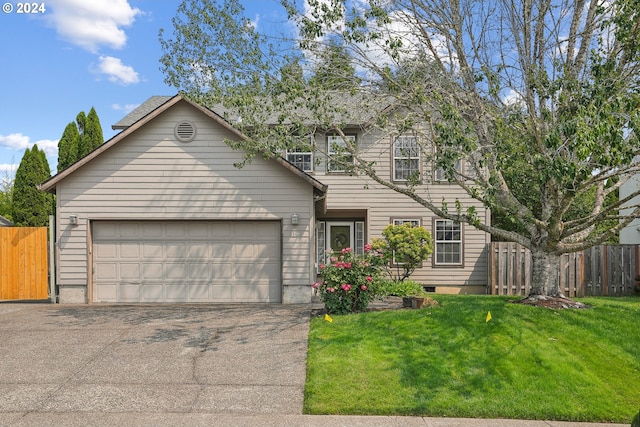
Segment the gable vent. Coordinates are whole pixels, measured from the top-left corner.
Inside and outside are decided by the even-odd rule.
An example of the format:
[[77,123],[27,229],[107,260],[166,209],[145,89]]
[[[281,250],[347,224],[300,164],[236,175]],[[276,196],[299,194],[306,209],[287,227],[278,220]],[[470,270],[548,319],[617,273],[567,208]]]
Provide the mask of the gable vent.
[[175,135],[179,142],[189,142],[194,139],[196,135],[196,131],[195,127],[192,123],[184,121],[177,124],[175,128]]

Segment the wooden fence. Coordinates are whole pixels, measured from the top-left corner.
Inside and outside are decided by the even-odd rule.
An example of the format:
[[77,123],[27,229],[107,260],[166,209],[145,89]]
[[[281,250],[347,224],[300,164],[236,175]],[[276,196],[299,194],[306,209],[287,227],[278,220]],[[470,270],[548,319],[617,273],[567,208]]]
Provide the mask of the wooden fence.
[[39,300],[48,298],[48,268],[47,227],[0,227],[0,300]]
[[[560,290],[568,297],[597,296],[613,296],[630,295],[635,293],[636,279],[640,274],[640,245],[599,245],[581,252],[561,255],[559,282]],[[491,294],[504,295],[527,295],[531,289],[532,264],[530,251],[518,244],[510,242],[494,242],[489,245],[489,276],[488,281]]]

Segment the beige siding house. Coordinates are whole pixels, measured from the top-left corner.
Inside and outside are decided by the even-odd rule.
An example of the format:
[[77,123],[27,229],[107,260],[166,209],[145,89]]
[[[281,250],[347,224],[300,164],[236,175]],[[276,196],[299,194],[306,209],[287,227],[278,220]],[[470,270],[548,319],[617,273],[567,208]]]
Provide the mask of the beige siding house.
[[232,165],[242,159],[242,153],[234,151],[223,142],[226,138],[239,140],[242,136],[214,113],[177,96],[166,100],[87,156],[41,185],[42,190],[56,192],[56,279],[61,303],[108,302],[300,302],[310,300],[310,284],[315,274],[314,265],[313,238],[315,201],[325,195],[326,186],[285,161],[257,159],[241,170]]
[[[432,291],[446,293],[484,293],[486,288],[488,235],[469,226],[434,217],[431,212],[405,196],[360,177],[346,175],[316,153],[283,153],[283,158],[268,160],[257,158],[239,170],[232,164],[241,161],[243,153],[229,149],[224,140],[245,138],[217,114],[181,97],[152,97],[113,127],[123,131],[81,160],[42,184],[41,189],[57,194],[56,225],[56,281],[61,302],[81,303],[144,302],[268,302],[299,303],[310,302],[319,264],[325,262],[326,252],[352,246],[357,253],[388,224],[409,222],[427,228],[434,237],[435,253],[412,277]],[[355,126],[346,132],[354,139],[363,156],[378,160],[379,172],[399,183],[417,167],[423,179],[419,189],[436,200],[471,202],[459,188],[440,180],[409,136],[384,137]],[[317,147],[331,147],[334,135],[318,133],[314,136]],[[489,222],[489,212],[477,203],[478,216]]]
[[[434,253],[430,259],[410,277],[423,284],[427,290],[440,293],[486,293],[487,265],[486,247],[490,240],[490,235],[465,224],[459,224],[437,217],[429,210],[406,196],[381,185],[366,177],[354,176],[335,170],[327,160],[314,153],[316,157],[311,165],[299,163],[301,153],[289,153],[288,159],[328,186],[325,212],[316,212],[316,263],[322,262],[323,251],[338,250],[346,246],[352,246],[356,252],[362,252],[365,243],[382,236],[382,230],[389,224],[401,224],[406,222],[423,227],[429,230],[434,240]],[[444,200],[452,207],[457,199],[467,206],[471,204],[476,208],[480,218],[487,224],[490,220],[489,211],[477,201],[472,201],[462,188],[439,179],[428,160],[421,155],[417,142],[413,136],[400,135],[392,137],[354,127],[343,132],[354,139],[359,155],[364,161],[376,161],[376,172],[381,178],[390,180],[400,186],[405,185],[407,175],[417,169],[421,176],[422,184],[415,190],[420,196],[438,201]],[[330,134],[314,134],[316,146],[326,153],[336,137]]]

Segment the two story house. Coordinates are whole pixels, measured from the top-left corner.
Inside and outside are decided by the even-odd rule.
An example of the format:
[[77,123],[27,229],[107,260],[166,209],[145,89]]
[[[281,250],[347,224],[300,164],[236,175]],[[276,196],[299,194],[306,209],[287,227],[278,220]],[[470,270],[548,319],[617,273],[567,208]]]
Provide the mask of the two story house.
[[[127,302],[265,302],[302,303],[311,301],[312,285],[327,252],[351,247],[358,253],[389,224],[409,223],[427,228],[434,238],[434,254],[412,277],[430,290],[443,293],[486,293],[488,235],[471,227],[438,217],[408,197],[380,185],[365,177],[352,175],[326,157],[345,140],[335,134],[316,131],[311,137],[318,151],[293,150],[271,160],[257,157],[240,169],[232,165],[243,160],[243,152],[231,149],[224,141],[241,141],[245,136],[219,114],[178,95],[171,97],[152,97],[113,126],[121,132],[82,159],[43,183],[40,189],[56,193],[56,280],[60,302],[76,303]],[[448,183],[422,152],[415,135],[384,135],[359,123],[351,123],[343,130],[363,158],[376,159],[378,173],[401,185],[418,172],[421,182],[415,190],[434,200],[442,200],[453,205],[456,199],[468,205],[474,203],[461,189]],[[475,201],[479,218],[489,222],[489,211]]]

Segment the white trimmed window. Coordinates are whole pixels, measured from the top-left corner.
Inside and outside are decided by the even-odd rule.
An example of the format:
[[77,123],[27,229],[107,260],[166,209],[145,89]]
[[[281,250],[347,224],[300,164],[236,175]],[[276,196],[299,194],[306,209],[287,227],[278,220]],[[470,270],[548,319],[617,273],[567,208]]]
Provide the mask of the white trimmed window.
[[305,151],[305,149],[295,148],[287,151],[287,160],[295,166],[305,172],[313,172],[314,166],[313,152],[309,151]]
[[421,226],[421,220],[419,219],[405,218],[394,218],[393,220],[392,218],[393,225],[403,225],[407,223],[411,224],[412,227],[417,227]]
[[417,177],[420,173],[420,150],[417,137],[415,136],[398,136],[394,138],[393,157],[393,177],[394,181],[406,181],[411,177]]
[[330,159],[332,158],[339,161],[328,161],[328,171],[333,172],[345,172],[346,170],[343,164],[353,164],[353,156],[346,150],[347,144],[345,140],[349,141],[350,144],[355,146],[356,142],[356,138],[355,135],[345,135],[345,137],[335,135],[327,136],[328,154]]
[[463,258],[462,247],[462,233],[461,224],[450,220],[437,219],[435,222],[435,246],[434,261],[435,265],[462,265]]

